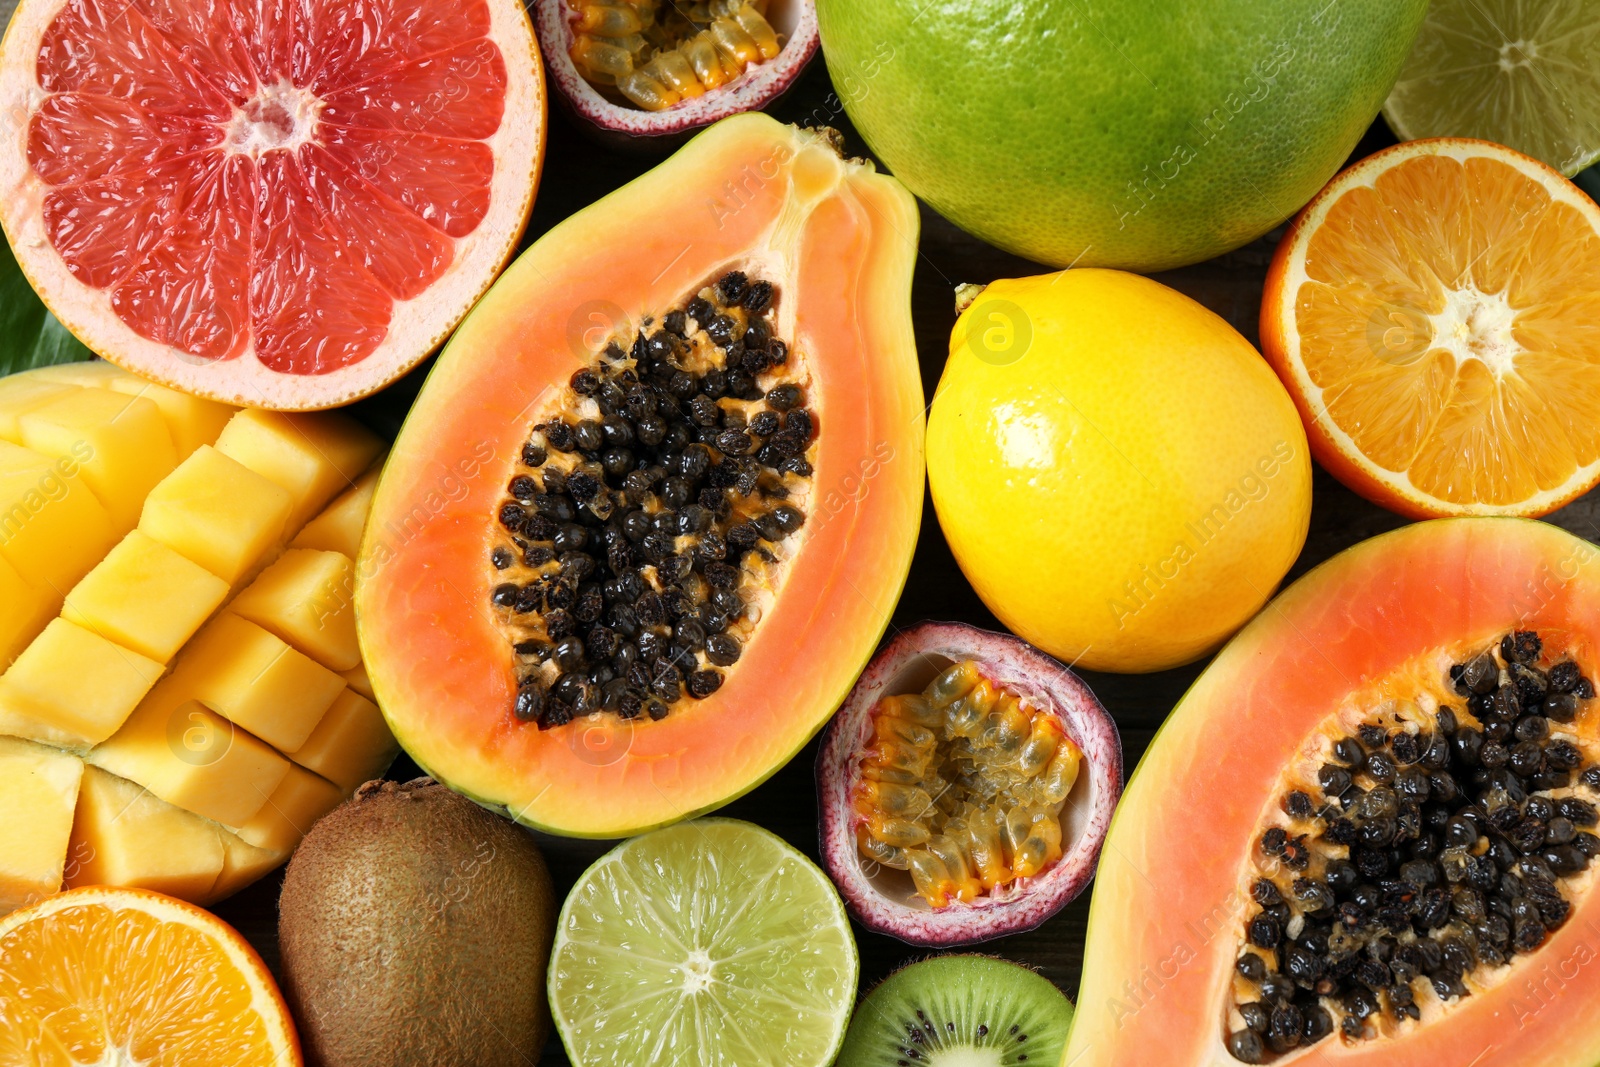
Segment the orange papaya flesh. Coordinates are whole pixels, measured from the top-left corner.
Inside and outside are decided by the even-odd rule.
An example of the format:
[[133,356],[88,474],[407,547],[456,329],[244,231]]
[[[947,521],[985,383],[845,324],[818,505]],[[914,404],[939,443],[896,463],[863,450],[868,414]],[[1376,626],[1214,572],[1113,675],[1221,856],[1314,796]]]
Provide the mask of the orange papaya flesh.
[[[1586,1067],[1600,1059],[1600,968],[1594,967],[1600,912],[1589,856],[1561,868],[1550,843],[1510,847],[1533,820],[1574,817],[1554,838],[1592,837],[1600,755],[1600,706],[1586,677],[1600,662],[1600,549],[1551,525],[1510,518],[1461,518],[1419,523],[1365,542],[1321,565],[1280,595],[1216,657],[1168,718],[1134,775],[1111,825],[1096,878],[1076,1020],[1063,1061],[1081,1067],[1134,1063],[1204,1064],[1324,1062]],[[1453,755],[1443,771],[1463,784],[1457,808],[1477,804],[1475,841],[1470,847],[1446,824],[1422,866],[1376,869],[1386,848],[1362,836],[1386,777],[1404,805],[1406,775],[1438,775],[1436,737],[1448,737]],[[1515,719],[1506,748],[1514,754],[1527,718],[1547,755],[1518,798],[1501,788],[1515,764],[1494,758],[1465,766],[1456,737],[1477,729],[1479,753]],[[1354,874],[1400,912],[1366,913],[1341,890],[1339,909],[1317,913],[1319,888],[1349,884],[1330,867],[1339,861],[1361,868]],[[1501,715],[1527,666],[1561,699]],[[1493,921],[1497,896],[1520,885],[1504,930],[1474,919],[1470,890]],[[1312,954],[1334,963],[1325,973],[1290,961],[1322,925]],[[1296,1041],[1275,1030],[1282,1004],[1296,1004],[1302,1029]],[[1276,932],[1253,924],[1271,912],[1276,893],[1289,919]],[[1427,917],[1427,889],[1447,889],[1449,907]],[[1447,807],[1436,788],[1420,806],[1425,834],[1430,810]],[[1356,966],[1345,976],[1336,959],[1347,952]]]
[[[659,167],[555,227],[524,254],[469,316],[439,359],[400,435],[378,485],[358,567],[357,618],[370,681],[402,746],[431,774],[472,798],[539,829],[573,836],[618,837],[708,811],[758,785],[806,743],[838,705],[886,627],[909,567],[921,513],[923,404],[908,307],[918,221],[914,201],[897,182],[839,154],[833,138],[747,113],[713,125]],[[580,368],[622,368],[596,356],[612,341],[622,346],[735,270],[773,285],[772,332],[789,346],[784,378],[800,385],[815,422],[806,478],[784,478],[805,521],[777,547],[777,566],[746,569],[740,591],[756,610],[741,631],[742,651],[710,696],[673,701],[664,718],[601,710],[562,722],[521,722],[514,712],[530,664],[511,647],[526,636],[492,600],[504,577],[490,562],[508,538],[498,516],[513,476],[538,473],[523,463],[523,449],[554,416],[576,419],[571,379]]]

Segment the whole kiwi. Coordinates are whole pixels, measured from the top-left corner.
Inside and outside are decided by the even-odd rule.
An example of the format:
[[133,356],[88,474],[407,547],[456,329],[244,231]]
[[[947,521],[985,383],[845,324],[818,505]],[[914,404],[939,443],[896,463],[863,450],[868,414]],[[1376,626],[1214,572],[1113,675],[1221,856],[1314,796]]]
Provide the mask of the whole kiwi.
[[281,897],[279,933],[285,995],[299,1025],[308,1064],[334,1067],[468,1067],[537,1062],[547,1037],[550,1022],[544,983],[556,911],[548,869],[526,831],[426,777],[406,783],[368,782],[353,798],[315,824],[290,861]]

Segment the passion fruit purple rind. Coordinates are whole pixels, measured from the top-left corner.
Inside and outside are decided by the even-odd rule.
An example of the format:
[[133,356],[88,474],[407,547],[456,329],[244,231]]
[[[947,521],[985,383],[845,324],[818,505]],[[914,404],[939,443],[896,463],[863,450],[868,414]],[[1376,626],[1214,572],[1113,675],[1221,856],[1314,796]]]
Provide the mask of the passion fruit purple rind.
[[700,128],[737,113],[766,108],[784,96],[817,52],[819,36],[813,0],[771,0],[764,17],[779,36],[781,47],[776,56],[746,65],[734,79],[656,111],[611,99],[587,79],[574,62],[571,50],[578,39],[577,12],[571,0],[531,0],[536,35],[558,98],[592,135],[611,148],[668,150]]
[[[920,946],[961,946],[1034,929],[1076,897],[1090,881],[1124,780],[1120,737],[1112,718],[1085,684],[1067,667],[1018,638],[958,623],[927,622],[899,634],[873,659],[830,724],[817,763],[822,861],[855,918],[868,928]],[[940,883],[965,889],[943,896],[931,890],[930,863]],[[909,821],[933,835],[918,845]],[[1022,872],[1010,878],[996,872],[1009,868]],[[879,732],[884,714],[893,721]]]

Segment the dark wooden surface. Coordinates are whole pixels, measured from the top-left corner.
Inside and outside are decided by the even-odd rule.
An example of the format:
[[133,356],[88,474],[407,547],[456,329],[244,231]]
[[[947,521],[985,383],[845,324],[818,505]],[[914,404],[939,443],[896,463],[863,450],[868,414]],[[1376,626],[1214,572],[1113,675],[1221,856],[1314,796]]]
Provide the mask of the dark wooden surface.
[[[913,311],[926,395],[931,397],[947,352],[955,284],[1042,273],[1045,268],[1003,253],[965,234],[924,207],[920,254],[913,292]],[[609,152],[584,139],[569,118],[553,105],[550,144],[527,242],[588,203],[648,169],[654,160]],[[999,628],[951,559],[930,504],[926,506],[914,564],[891,627],[901,628],[926,619],[954,619]],[[1276,234],[1222,258],[1156,277],[1216,311],[1256,343],[1259,296]],[[1085,673],[1085,679],[1114,716],[1121,730],[1127,767],[1133,768],[1167,713],[1203,667],[1203,663],[1143,677]],[[763,824],[816,859],[818,826],[813,771],[815,741],[769,781],[719,813]],[[1318,470],[1310,535],[1290,579],[1344,548],[1405,521],[1360,499]],[[1073,996],[1077,990],[1089,897],[1087,893],[1039,930],[991,942],[983,949],[1034,966]],[[216,912],[244,933],[275,970],[278,963],[276,923],[281,871],[218,906]],[[869,155],[838,106],[819,56],[792,94],[771,112],[785,121],[841,128],[853,155]],[[538,836],[562,896],[584,869],[615,843]],[[863,992],[896,967],[926,953],[857,927]],[[358,408],[367,421],[392,434],[426,372],[425,368]],[[1585,538],[1600,539],[1600,496],[1590,494],[1550,518]],[[1394,141],[1380,119],[1353,155],[1358,158]],[[553,1065],[569,1062],[554,1035],[539,1063]],[[402,780],[418,773],[403,755],[389,775]],[[543,983],[543,975],[528,975],[528,981]]]

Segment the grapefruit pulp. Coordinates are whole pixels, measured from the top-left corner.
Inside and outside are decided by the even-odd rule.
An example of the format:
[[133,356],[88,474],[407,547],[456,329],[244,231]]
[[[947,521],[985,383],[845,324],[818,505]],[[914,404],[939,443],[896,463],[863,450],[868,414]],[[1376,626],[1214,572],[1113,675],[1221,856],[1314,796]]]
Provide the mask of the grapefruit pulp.
[[0,52],[0,97],[5,115],[0,147],[0,219],[26,275],[62,322],[104,357],[156,381],[227,402],[284,409],[328,408],[371,393],[415,365],[444,338],[502,267],[527,221],[542,155],[546,104],[537,50],[526,14],[514,0],[384,0],[358,4],[135,1],[27,0],[17,10]]

